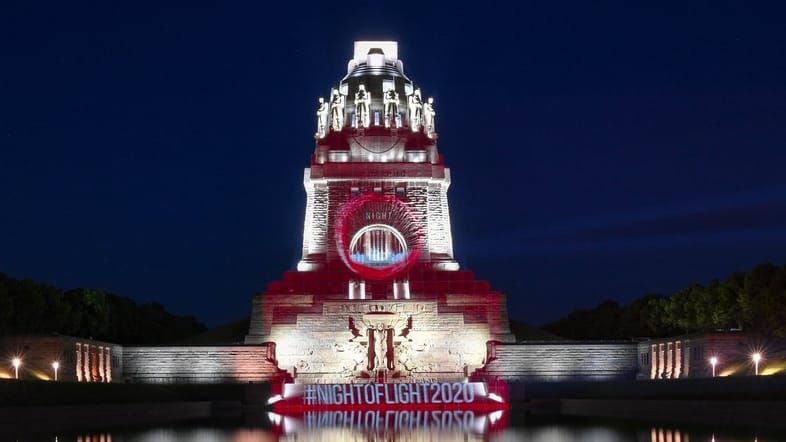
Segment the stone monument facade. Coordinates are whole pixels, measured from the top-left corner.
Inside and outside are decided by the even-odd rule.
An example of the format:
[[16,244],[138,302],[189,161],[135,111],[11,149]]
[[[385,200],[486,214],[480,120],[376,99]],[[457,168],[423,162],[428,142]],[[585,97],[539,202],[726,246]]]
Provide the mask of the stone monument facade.
[[401,382],[462,381],[486,364],[489,344],[515,341],[509,329],[505,295],[492,290],[487,282],[476,280],[471,272],[460,270],[453,252],[447,192],[450,185],[450,172],[437,148],[433,98],[421,99],[421,89],[404,74],[396,42],[358,41],[345,77],[331,88],[330,113],[325,99],[319,99],[315,149],[304,175],[306,199],[302,257],[296,271],[289,272],[253,299],[251,323],[246,344],[270,344],[270,359],[299,383],[347,383],[368,381]]

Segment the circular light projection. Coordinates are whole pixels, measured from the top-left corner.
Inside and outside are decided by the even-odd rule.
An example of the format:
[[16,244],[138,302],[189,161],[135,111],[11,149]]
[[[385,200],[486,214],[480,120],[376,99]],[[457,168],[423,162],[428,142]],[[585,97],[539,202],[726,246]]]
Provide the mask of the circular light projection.
[[419,227],[409,210],[404,203],[395,198],[373,194],[365,194],[344,204],[337,215],[335,229],[337,250],[344,263],[356,273],[369,280],[386,280],[403,271],[416,261],[420,251],[421,236]]
[[383,224],[374,224],[365,227],[354,234],[349,246],[349,258],[352,262],[376,268],[384,268],[405,261],[408,255],[408,247],[402,234],[390,226]]

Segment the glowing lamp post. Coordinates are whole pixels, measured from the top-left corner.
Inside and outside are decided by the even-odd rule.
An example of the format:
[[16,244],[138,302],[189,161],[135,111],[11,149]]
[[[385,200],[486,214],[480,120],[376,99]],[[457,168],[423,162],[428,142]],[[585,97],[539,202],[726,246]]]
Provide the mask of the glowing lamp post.
[[15,370],[15,379],[19,380],[18,379],[18,371],[19,367],[21,364],[21,360],[18,358],[13,358],[12,363],[13,366]]
[[56,361],[52,363],[52,367],[54,371],[54,380],[57,381],[58,377],[57,373],[58,373],[59,366],[59,362]]
[[755,367],[755,375],[759,375],[759,362],[761,361],[762,357],[760,353],[757,352],[752,355],[752,359],[754,363]]
[[710,358],[710,363],[712,367],[712,377],[715,377],[716,371],[716,366],[718,361],[717,357],[714,356]]

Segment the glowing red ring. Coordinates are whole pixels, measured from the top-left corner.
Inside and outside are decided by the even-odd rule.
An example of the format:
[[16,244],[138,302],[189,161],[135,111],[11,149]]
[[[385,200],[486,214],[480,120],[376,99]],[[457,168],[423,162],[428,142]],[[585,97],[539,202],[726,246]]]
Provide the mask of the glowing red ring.
[[[417,261],[420,253],[422,238],[420,225],[414,222],[414,218],[408,207],[401,201],[393,197],[383,196],[372,193],[367,193],[346,203],[340,208],[335,221],[335,231],[337,250],[344,264],[357,274],[368,280],[387,280],[407,269]],[[353,226],[353,221],[365,205],[380,203],[392,205],[400,216],[408,221],[409,227],[407,232],[401,232],[407,240],[407,247],[408,255],[405,259],[385,267],[373,267],[358,263],[349,258],[349,247],[352,236],[356,233],[358,222]],[[397,226],[385,223],[398,231]],[[374,224],[381,224],[377,220]]]

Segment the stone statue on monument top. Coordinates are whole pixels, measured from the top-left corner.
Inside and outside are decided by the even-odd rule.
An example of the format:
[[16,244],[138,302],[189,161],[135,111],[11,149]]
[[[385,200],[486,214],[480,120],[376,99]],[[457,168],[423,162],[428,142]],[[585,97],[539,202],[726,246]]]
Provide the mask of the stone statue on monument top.
[[426,103],[423,104],[423,111],[425,131],[429,138],[433,138],[435,133],[435,112],[433,106],[434,99],[431,97],[429,97]]
[[327,130],[329,109],[328,105],[321,96],[318,100],[319,103],[318,108],[316,113],[317,117],[317,131],[316,136],[321,139],[325,137]]
[[413,132],[417,132],[420,128],[422,121],[422,114],[423,104],[420,90],[418,87],[411,96],[408,97],[408,106],[410,122],[410,127]]
[[344,125],[344,116],[345,98],[335,87],[331,92],[331,100],[330,107],[332,124],[331,127],[334,132],[338,132],[341,131]]
[[390,126],[399,127],[400,125],[400,117],[398,112],[399,98],[399,94],[393,89],[388,89],[384,94],[383,100],[384,104],[385,127],[389,128]]
[[368,128],[370,124],[370,110],[371,96],[370,92],[366,90],[364,85],[360,84],[357,92],[355,95],[355,126],[358,127]]

